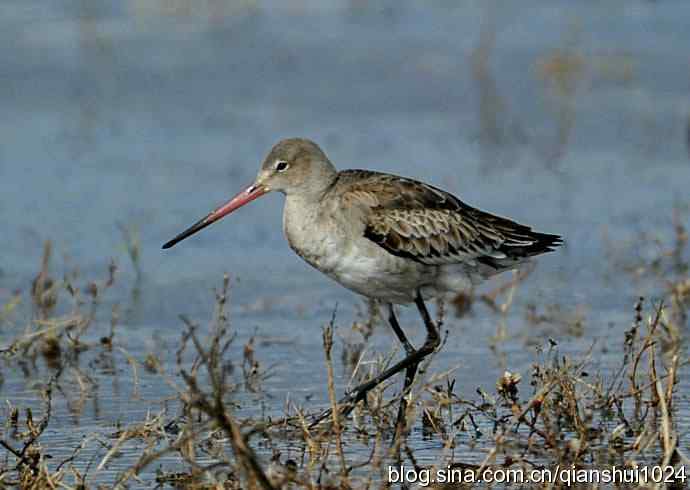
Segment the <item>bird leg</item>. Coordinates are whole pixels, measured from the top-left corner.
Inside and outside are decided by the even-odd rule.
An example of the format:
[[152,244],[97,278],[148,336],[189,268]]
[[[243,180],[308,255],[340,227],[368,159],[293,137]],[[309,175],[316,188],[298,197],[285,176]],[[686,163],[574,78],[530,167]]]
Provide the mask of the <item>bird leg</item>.
[[391,326],[394,332],[403,346],[407,354],[407,355],[411,355],[416,350],[408,340],[405,335],[398,322],[397,318],[395,314],[393,305],[390,302],[388,305],[389,311],[389,315],[388,319]]
[[[405,369],[411,380],[413,380],[417,367],[422,360],[436,349],[440,344],[439,332],[430,315],[418,290],[415,302],[427,330],[427,335],[424,345],[416,351],[406,339],[396,320],[394,330],[405,347],[408,354],[405,358],[370,380],[356,387],[339,401],[338,405],[342,406],[341,415],[346,416],[351,412],[357,402],[363,400],[369,391],[397,373]],[[318,416],[309,427],[314,427],[331,415],[330,408]],[[408,380],[406,375],[406,389]]]
[[[412,384],[419,364],[417,363],[407,367],[397,418],[397,425],[401,427],[404,419],[407,406],[407,402],[405,397],[408,389]],[[393,330],[405,349],[408,357],[417,351],[408,340],[399,324],[395,314],[393,305],[389,302],[388,306],[389,310],[389,322]]]

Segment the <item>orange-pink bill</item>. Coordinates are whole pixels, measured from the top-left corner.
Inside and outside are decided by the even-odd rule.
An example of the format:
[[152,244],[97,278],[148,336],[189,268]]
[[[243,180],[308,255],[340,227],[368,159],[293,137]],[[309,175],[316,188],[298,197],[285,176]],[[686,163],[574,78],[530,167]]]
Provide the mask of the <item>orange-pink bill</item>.
[[215,210],[163,245],[162,248],[166,249],[170,248],[179,242],[194,234],[242,206],[265,194],[266,190],[260,186],[252,185],[247,188],[238,194],[225,204]]

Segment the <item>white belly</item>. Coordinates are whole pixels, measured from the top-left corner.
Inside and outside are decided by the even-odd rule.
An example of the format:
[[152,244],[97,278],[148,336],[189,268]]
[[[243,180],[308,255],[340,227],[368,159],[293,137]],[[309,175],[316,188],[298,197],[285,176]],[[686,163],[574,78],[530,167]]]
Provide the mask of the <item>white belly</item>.
[[317,210],[305,208],[298,211],[293,208],[297,204],[287,198],[283,222],[284,232],[292,249],[308,263],[350,290],[367,297],[398,304],[413,303],[419,289],[425,299],[468,288],[471,284],[469,276],[459,267],[424,265],[409,259],[394,256],[378,245],[364,237],[363,228],[360,233],[352,224],[339,222],[337,218],[319,216]]
[[356,243],[347,253],[342,255],[336,267],[328,275],[347,288],[365,296],[388,302],[403,304],[413,302],[418,289],[424,285],[433,283],[437,272],[435,267],[424,266],[409,260],[393,256],[374,243],[362,237]]

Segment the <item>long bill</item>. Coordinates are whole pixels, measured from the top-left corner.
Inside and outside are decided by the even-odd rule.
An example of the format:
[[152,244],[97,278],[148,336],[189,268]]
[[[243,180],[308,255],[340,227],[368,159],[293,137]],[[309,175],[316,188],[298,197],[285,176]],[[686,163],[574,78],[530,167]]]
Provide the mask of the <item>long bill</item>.
[[225,204],[216,209],[181,233],[163,245],[162,248],[166,249],[170,248],[179,242],[194,234],[222,218],[235,210],[268,192],[264,187],[253,184],[238,194]]

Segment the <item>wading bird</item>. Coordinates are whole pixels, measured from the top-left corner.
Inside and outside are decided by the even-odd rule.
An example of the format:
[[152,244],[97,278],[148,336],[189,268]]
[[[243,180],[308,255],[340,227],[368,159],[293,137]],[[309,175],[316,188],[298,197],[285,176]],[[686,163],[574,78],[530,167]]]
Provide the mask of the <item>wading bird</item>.
[[[281,141],[274,146],[262,164],[254,183],[163,246],[167,249],[269,191],[278,191],[285,195],[283,230],[291,248],[308,263],[350,290],[387,305],[389,323],[406,352],[406,357],[371,380],[356,387],[339,402],[346,414],[374,387],[402,370],[406,371],[403,393],[412,385],[420,361],[439,347],[440,335],[425,305],[425,300],[449,293],[463,291],[491,276],[518,266],[532,257],[550,251],[562,243],[558,235],[534,232],[530,227],[473,208],[447,192],[415,180],[394,175],[364,170],[337,170],[317,144],[306,139],[293,138]],[[408,340],[397,320],[393,304],[416,304],[427,331],[426,341],[418,350]],[[402,397],[398,420],[404,415],[405,397]]]

